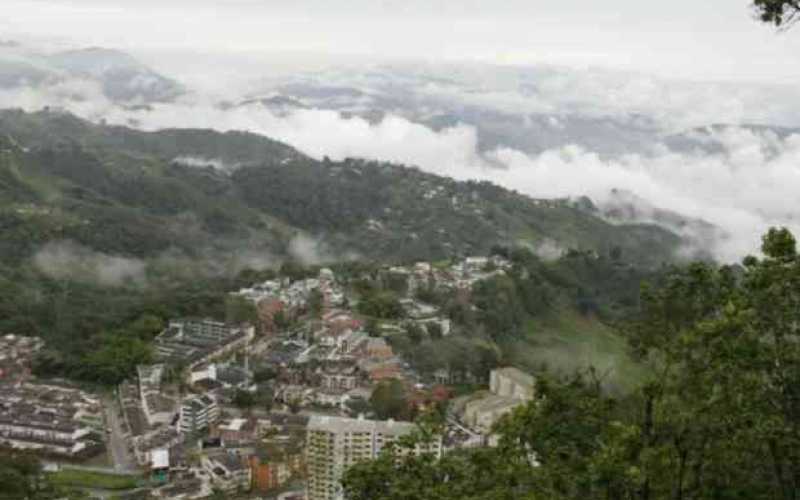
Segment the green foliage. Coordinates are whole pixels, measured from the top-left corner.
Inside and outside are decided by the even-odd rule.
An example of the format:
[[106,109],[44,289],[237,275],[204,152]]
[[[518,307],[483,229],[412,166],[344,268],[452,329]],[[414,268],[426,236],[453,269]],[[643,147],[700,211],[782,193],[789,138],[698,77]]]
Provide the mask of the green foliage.
[[237,389],[234,395],[232,400],[232,404],[236,407],[240,409],[251,409],[256,405],[257,401],[256,395],[249,391]]
[[273,369],[267,366],[267,367],[258,368],[253,375],[253,381],[259,384],[273,380],[277,377],[277,372]]
[[324,297],[321,291],[317,289],[313,289],[310,293],[307,303],[308,303],[308,308],[310,313],[313,317],[318,319],[321,318],[324,306]]
[[800,9],[800,4],[795,0],[754,0],[753,5],[762,22],[773,24],[777,26],[784,26],[793,24],[797,20]]
[[407,323],[405,326],[406,333],[410,341],[414,344],[419,344],[422,340],[425,333],[423,329],[418,324],[414,323]]
[[126,490],[135,488],[137,485],[137,478],[130,476],[126,476],[86,471],[74,469],[63,469],[54,473],[48,474],[50,481],[54,484],[62,486],[78,487],[97,488],[108,490]]
[[[494,430],[501,436],[498,448],[459,452],[439,460],[402,454],[351,467],[343,481],[350,497],[464,499],[512,498],[569,500],[618,498],[635,500],[740,498],[795,500],[800,489],[800,405],[796,394],[800,381],[800,260],[792,236],[785,230],[772,230],[764,237],[764,259],[747,258],[743,269],[697,264],[675,270],[642,293],[641,308],[623,330],[638,357],[650,367],[647,375],[635,389],[613,396],[604,389],[603,374],[594,370],[561,379],[539,376],[536,399],[500,421]],[[481,469],[492,470],[492,477],[482,476]]]
[[135,372],[136,365],[151,363],[153,358],[152,348],[146,343],[137,338],[116,336],[112,338],[103,338],[97,343],[100,347],[86,354],[83,360],[83,365],[78,373],[78,378],[95,381],[103,384],[112,385],[118,384]]
[[476,283],[473,292],[473,301],[479,311],[478,315],[479,321],[485,325],[488,331],[494,338],[507,337],[520,337],[526,318],[525,309],[516,287],[512,279],[506,276],[498,276]]
[[248,323],[251,324],[257,324],[259,320],[256,307],[253,302],[239,295],[228,295],[225,299],[225,318],[226,322],[234,324]]
[[370,317],[384,319],[398,319],[402,317],[404,313],[403,309],[399,302],[397,295],[390,292],[379,292],[363,296],[358,304],[358,310],[360,313]]
[[442,326],[438,323],[430,323],[426,325],[427,331],[429,335],[432,340],[440,340],[443,336],[443,331]]
[[0,456],[0,500],[50,500],[63,499],[74,500],[85,498],[85,495],[80,494],[62,485],[58,485],[42,472],[42,468],[38,459],[30,454],[14,451],[1,451]]
[[393,379],[391,380],[382,382],[375,386],[369,401],[372,408],[378,418],[383,420],[391,418],[397,420],[406,420],[410,416],[406,393],[402,382]]

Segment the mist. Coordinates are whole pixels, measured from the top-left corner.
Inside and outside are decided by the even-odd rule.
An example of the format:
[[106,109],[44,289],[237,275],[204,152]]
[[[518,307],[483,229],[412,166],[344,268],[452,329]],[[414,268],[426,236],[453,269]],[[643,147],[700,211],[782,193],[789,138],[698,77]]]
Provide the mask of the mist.
[[[235,94],[227,97],[233,106],[220,106],[219,96],[191,90],[168,101],[136,106],[110,98],[102,83],[87,77],[63,76],[35,84],[28,82],[0,89],[0,106],[36,111],[47,106],[65,109],[87,119],[151,130],[180,127],[251,131],[285,142],[316,159],[358,157],[414,165],[426,171],[463,180],[487,180],[536,198],[589,197],[606,213],[619,201],[613,193],[632,192],[639,206],[633,221],[663,223],[652,214],[666,209],[688,219],[704,221],[716,230],[695,235],[696,224],[670,226],[722,261],[730,262],[757,251],[760,235],[777,224],[800,232],[800,210],[793,202],[800,185],[800,137],[795,130],[751,127],[750,122],[788,127],[800,125],[800,92],[789,87],[673,81],[637,73],[543,67],[501,68],[489,79],[486,66],[459,64],[446,81],[426,65],[412,70],[398,65],[343,77],[341,70],[299,74],[261,88],[270,93],[289,82],[305,82],[325,88],[353,89],[354,98],[304,99],[302,107],[275,110]],[[532,138],[545,132],[558,139],[553,147],[521,149],[505,144],[501,135],[489,149],[485,145],[486,130],[478,124],[456,121],[440,127],[427,123],[428,117],[454,109],[477,109],[519,118],[524,128],[533,117],[540,121],[527,132]],[[615,154],[593,148],[588,140],[594,129],[568,136],[565,123],[576,117],[598,127],[625,127],[644,131],[637,147]],[[288,248],[300,262],[316,263],[332,257],[313,239],[293,241]],[[227,172],[237,167],[216,158],[180,157],[175,160],[188,166],[208,167]],[[378,120],[367,115],[378,105],[382,111]],[[402,97],[407,106],[385,104]],[[677,133],[683,142],[672,140]]]
[[146,282],[146,265],[144,261],[137,259],[105,254],[92,250],[70,241],[59,241],[46,244],[36,252],[32,259],[35,267],[52,278],[94,283],[103,286],[142,285]]

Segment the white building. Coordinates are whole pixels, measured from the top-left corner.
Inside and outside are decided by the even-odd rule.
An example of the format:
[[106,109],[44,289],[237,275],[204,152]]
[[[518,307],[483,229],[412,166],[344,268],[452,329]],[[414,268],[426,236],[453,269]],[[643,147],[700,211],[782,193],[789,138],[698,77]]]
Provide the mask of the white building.
[[137,366],[137,370],[139,382],[139,394],[143,413],[147,421],[148,426],[153,426],[169,424],[174,416],[176,408],[176,401],[163,395],[161,388],[161,384],[165,369],[164,364],[156,364],[154,365],[141,365]]
[[228,493],[233,493],[239,490],[249,490],[251,485],[251,469],[244,458],[237,454],[231,453],[226,453],[210,457],[204,457],[202,461],[203,468],[207,471],[214,486]]
[[535,394],[535,381],[534,377],[514,367],[508,367],[492,370],[490,377],[490,389],[492,393],[501,396],[518,399],[524,401],[529,401],[533,399]]
[[182,434],[192,433],[203,429],[207,429],[219,420],[220,414],[220,410],[215,400],[208,395],[186,397],[181,406],[179,424],[179,429]]
[[465,424],[485,434],[490,433],[493,425],[503,416],[529,401],[533,400],[535,395],[535,378],[512,366],[491,371],[490,379],[490,394],[481,398],[470,401],[466,403],[462,417]]
[[[341,477],[346,469],[357,462],[376,458],[385,447],[402,436],[410,434],[417,428],[415,424],[405,422],[385,421],[377,421],[326,416],[312,416],[308,425],[306,460],[308,472],[307,500],[338,500],[342,498]],[[437,438],[432,442],[418,445],[414,452],[419,454],[431,453],[440,458],[442,446],[441,438]]]

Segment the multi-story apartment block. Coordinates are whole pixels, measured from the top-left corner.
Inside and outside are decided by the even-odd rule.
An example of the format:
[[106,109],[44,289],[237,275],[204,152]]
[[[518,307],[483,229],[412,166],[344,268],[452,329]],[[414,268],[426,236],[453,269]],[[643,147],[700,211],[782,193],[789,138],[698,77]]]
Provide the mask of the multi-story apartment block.
[[254,338],[255,328],[250,325],[231,325],[207,319],[180,319],[170,321],[168,327],[154,340],[154,346],[157,358],[166,362],[179,362],[193,368],[234,351],[243,349]]
[[[310,419],[308,427],[306,458],[308,473],[307,500],[338,500],[343,497],[340,482],[345,470],[355,463],[376,458],[384,448],[402,436],[408,435],[416,429],[415,425],[407,422],[381,421],[324,416],[315,416]],[[413,453],[431,453],[439,457],[441,453],[441,438],[437,438],[430,442],[418,444]]]
[[182,434],[188,434],[199,431],[203,429],[208,429],[219,420],[220,414],[220,410],[215,400],[210,395],[203,395],[201,396],[191,396],[184,399],[180,410],[179,429]]

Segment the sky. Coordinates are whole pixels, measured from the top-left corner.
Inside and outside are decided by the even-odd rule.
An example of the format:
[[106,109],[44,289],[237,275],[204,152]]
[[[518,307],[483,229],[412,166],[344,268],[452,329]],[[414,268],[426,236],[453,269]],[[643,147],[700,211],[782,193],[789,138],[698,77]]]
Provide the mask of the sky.
[[581,67],[598,66],[693,80],[724,80],[793,83],[799,79],[800,37],[756,23],[748,0],[673,0],[666,2],[631,0],[364,0],[169,0],[3,0],[0,4],[0,35],[8,37],[33,37],[118,47],[144,53],[157,51],[272,52],[298,55],[357,56],[376,58],[423,58],[429,60],[479,61],[505,64],[554,63]]

